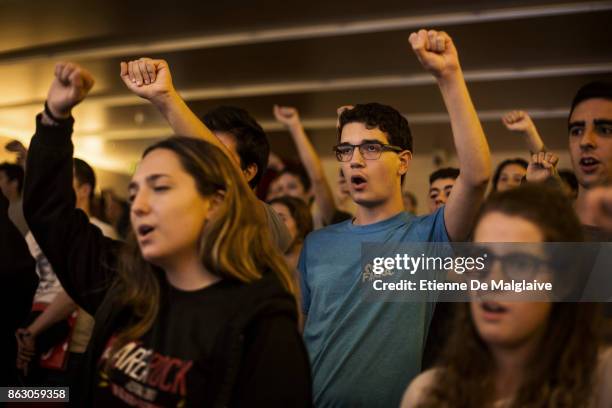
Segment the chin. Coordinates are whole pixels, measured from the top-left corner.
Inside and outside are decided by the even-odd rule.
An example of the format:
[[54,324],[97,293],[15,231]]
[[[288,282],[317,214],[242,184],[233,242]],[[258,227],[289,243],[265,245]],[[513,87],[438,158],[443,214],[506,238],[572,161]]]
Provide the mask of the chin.
[[148,262],[157,266],[161,264],[163,259],[163,255],[153,248],[141,248],[141,254],[144,260]]

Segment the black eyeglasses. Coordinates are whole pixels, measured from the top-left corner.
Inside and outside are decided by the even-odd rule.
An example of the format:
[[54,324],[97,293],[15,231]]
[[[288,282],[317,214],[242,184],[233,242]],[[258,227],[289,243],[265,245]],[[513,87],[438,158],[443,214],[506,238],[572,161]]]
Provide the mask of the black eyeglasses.
[[529,280],[533,279],[539,270],[544,266],[550,266],[549,261],[527,253],[521,252],[515,252],[502,255],[498,255],[488,252],[486,256],[485,267],[481,271],[475,268],[466,272],[467,276],[472,279],[484,280],[489,276],[493,265],[498,260],[501,264],[501,270],[505,278],[513,280]]
[[404,150],[397,146],[375,142],[364,142],[364,143],[357,145],[346,143],[339,144],[333,147],[334,152],[338,161],[343,162],[347,162],[352,159],[355,148],[359,148],[360,153],[363,158],[367,160],[375,160],[379,159],[383,151],[391,151],[400,152]]

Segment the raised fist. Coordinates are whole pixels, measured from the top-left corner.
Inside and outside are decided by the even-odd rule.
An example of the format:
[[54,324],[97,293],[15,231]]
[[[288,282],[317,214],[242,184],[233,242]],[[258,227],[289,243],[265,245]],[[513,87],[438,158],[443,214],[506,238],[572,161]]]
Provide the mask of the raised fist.
[[120,74],[121,78],[128,89],[137,95],[145,99],[150,100],[165,96],[175,91],[169,67],[165,60],[156,60],[149,58],[140,58],[140,59],[127,62],[120,62]]
[[338,107],[336,111],[337,115],[336,128],[339,128],[340,126],[340,117],[344,111],[349,110],[354,108],[354,106],[352,105],[344,105],[339,107]]
[[27,155],[27,150],[25,146],[19,140],[13,140],[5,145],[5,150],[11,152],[16,153],[17,157],[17,163],[22,166],[25,166]]
[[417,32],[413,32],[409,37],[409,41],[418,59],[423,67],[439,79],[447,77],[459,71],[460,67],[457,52],[451,38],[444,31],[426,30],[422,29]]
[[519,110],[515,110],[507,113],[502,117],[502,121],[506,128],[511,131],[526,132],[535,127],[533,122],[527,112]]
[[552,176],[557,174],[556,166],[560,158],[551,152],[540,152],[532,155],[531,160],[528,166],[526,177],[528,182],[542,182]]
[[76,64],[62,62],[55,65],[55,77],[50,87],[47,98],[47,104],[52,115],[58,118],[66,118],[70,116],[72,108],[81,102],[87,95],[92,88],[95,82],[93,76],[86,70]]
[[297,109],[290,107],[274,105],[273,110],[274,115],[277,121],[288,127],[291,127],[300,125],[300,118]]

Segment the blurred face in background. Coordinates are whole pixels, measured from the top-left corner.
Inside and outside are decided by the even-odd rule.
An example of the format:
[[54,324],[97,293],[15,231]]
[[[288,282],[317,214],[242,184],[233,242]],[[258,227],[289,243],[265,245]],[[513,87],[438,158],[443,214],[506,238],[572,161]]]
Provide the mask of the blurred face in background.
[[452,178],[440,178],[433,181],[433,182],[430,186],[428,200],[429,198],[429,207],[430,213],[432,213],[439,208],[445,204],[450,196],[451,192],[456,180]]
[[306,191],[301,179],[296,175],[291,173],[283,173],[273,181],[270,185],[267,198],[269,200],[286,195],[297,198],[307,203],[309,203],[311,199],[311,195],[310,191]]
[[497,191],[505,191],[514,188],[519,187],[521,183],[527,172],[525,168],[520,165],[516,164],[507,164],[502,170],[499,178],[497,184]]
[[276,202],[271,205],[274,210],[285,224],[289,232],[291,237],[291,241],[294,241],[297,235],[297,227],[296,222],[287,206],[281,203]]

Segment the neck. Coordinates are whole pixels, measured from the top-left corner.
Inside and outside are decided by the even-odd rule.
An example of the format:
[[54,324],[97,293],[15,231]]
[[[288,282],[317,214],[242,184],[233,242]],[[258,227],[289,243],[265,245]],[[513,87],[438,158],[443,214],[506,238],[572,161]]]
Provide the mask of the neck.
[[490,348],[496,365],[496,389],[497,399],[503,399],[511,397],[515,395],[521,385],[521,381],[527,365],[534,353],[538,343],[540,340],[540,336],[534,336],[534,338],[519,346],[513,347],[496,347],[494,346]]
[[353,223],[356,225],[367,225],[386,220],[405,210],[404,209],[401,193],[401,190],[398,189],[388,200],[371,207],[367,207],[360,204],[357,205],[356,215]]
[[80,209],[84,212],[85,212],[88,217],[90,217],[90,203],[88,199],[81,199],[77,198],[76,207],[76,208]]
[[202,289],[215,283],[221,279],[217,276],[212,274],[204,267],[201,261],[195,253],[193,256],[176,256],[174,260],[166,265],[162,266],[165,271],[169,283],[175,288],[186,291],[192,291]]

